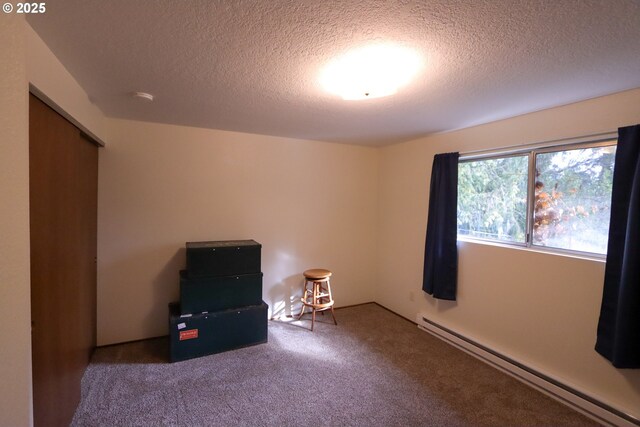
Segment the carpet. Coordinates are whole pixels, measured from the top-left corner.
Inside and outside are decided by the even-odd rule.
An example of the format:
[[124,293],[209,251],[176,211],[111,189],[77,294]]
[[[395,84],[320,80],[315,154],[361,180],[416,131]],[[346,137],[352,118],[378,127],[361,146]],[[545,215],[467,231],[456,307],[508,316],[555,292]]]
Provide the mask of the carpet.
[[539,392],[418,329],[415,325],[374,303],[336,310],[338,326],[334,326],[330,315],[318,315],[314,332],[309,331],[310,323],[306,316],[300,321],[270,321],[268,343],[172,364],[168,363],[168,338],[162,338],[98,348],[82,380],[82,397],[71,426],[293,426],[310,425],[333,426],[594,426],[598,424]]

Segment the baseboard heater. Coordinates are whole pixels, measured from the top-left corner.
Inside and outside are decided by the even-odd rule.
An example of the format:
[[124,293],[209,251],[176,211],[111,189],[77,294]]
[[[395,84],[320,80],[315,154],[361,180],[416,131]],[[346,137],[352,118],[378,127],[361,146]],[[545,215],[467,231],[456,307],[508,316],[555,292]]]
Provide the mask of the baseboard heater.
[[427,332],[490,365],[508,374],[522,382],[573,408],[596,421],[606,425],[627,427],[640,426],[640,420],[565,384],[479,343],[458,333],[436,323],[419,313],[417,317],[417,324],[420,329]]

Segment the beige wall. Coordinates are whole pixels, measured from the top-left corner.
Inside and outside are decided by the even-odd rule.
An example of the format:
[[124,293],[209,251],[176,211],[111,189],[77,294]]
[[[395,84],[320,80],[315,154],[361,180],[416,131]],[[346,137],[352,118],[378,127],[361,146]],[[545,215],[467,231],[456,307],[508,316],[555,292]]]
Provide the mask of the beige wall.
[[15,14],[0,17],[0,115],[0,290],[0,311],[2,318],[0,331],[0,426],[23,426],[31,424],[32,417],[31,400],[31,360],[29,218],[28,121],[28,107],[24,25],[24,20]]
[[434,300],[421,291],[422,274],[430,173],[434,154],[452,151],[466,151],[530,143],[611,131],[618,127],[640,122],[640,89],[621,93],[454,132],[436,135],[381,149],[380,164],[378,282],[376,301],[413,320],[421,311],[434,321],[503,353],[635,416],[640,418],[640,370],[616,370],[593,350],[604,275],[604,263],[555,255],[467,242],[459,242],[459,274],[458,301],[453,303]]
[[79,123],[103,141],[107,140],[105,118],[101,111],[91,102],[87,94],[50,50],[33,29],[27,23],[25,31],[28,46],[27,53],[28,78],[30,83],[42,92]]
[[371,148],[111,119],[109,143],[101,153],[99,186],[98,341],[101,345],[167,334],[167,302],[178,299],[178,271],[185,266],[184,244],[188,241],[254,239],[262,244],[263,296],[274,316],[298,311],[297,297],[301,292],[301,272],[307,268],[324,267],[334,271],[332,286],[337,306],[373,301],[377,214],[377,150]]

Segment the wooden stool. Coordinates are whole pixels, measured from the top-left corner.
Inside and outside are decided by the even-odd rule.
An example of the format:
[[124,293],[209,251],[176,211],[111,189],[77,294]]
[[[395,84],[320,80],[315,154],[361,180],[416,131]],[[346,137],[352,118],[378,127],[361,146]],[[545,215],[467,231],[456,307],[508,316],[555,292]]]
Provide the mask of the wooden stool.
[[[335,325],[337,324],[333,309],[334,301],[332,297],[329,278],[332,274],[331,271],[323,269],[310,269],[303,272],[305,279],[303,291],[303,295],[301,301],[303,305],[302,310],[297,320],[299,320],[305,312],[306,307],[312,308],[312,322],[311,331],[313,331],[316,311],[322,312],[330,309]],[[307,288],[309,283],[311,283],[311,289]]]

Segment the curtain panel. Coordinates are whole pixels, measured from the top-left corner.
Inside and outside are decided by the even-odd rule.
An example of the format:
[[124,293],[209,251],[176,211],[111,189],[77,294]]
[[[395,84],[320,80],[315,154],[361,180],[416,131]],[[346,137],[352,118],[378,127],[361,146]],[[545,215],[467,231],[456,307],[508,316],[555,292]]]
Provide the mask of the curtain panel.
[[620,128],[614,170],[609,235],[602,303],[597,333],[596,351],[609,360],[618,368],[640,368],[640,125]]
[[426,236],[423,278],[423,290],[435,298],[447,300],[456,300],[458,256],[457,249],[457,213],[458,167],[459,152],[434,155],[430,186],[428,219]]

